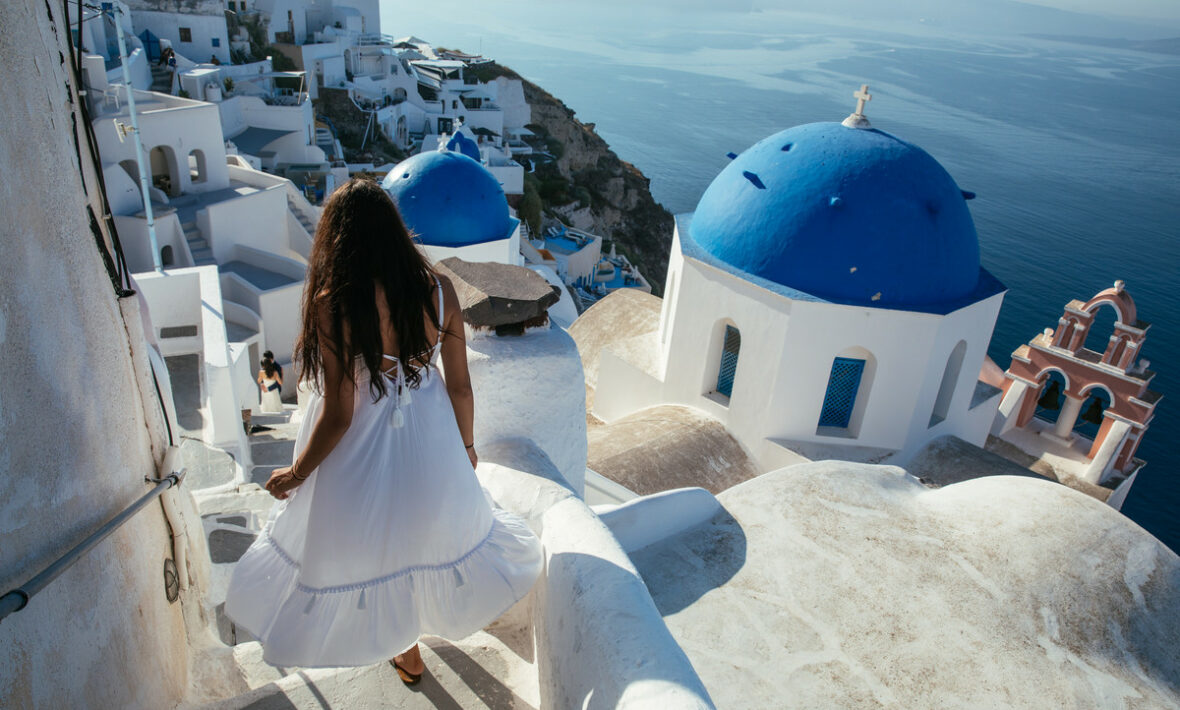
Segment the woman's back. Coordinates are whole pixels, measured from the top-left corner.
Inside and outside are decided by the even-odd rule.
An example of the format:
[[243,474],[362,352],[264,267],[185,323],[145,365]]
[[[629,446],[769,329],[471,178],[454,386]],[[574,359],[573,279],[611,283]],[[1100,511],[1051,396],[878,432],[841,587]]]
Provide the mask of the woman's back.
[[[421,632],[459,639],[483,627],[525,595],[542,569],[541,545],[522,520],[492,507],[474,472],[473,399],[467,367],[462,315],[452,285],[430,269],[411,241],[387,195],[374,184],[353,180],[335,191],[322,215],[309,261],[303,328],[295,351],[302,377],[315,382],[296,441],[293,465],[274,471],[266,488],[280,500],[262,533],[238,563],[227,597],[225,612],[262,641],[265,661],[274,665],[311,667],[368,665],[410,648]],[[435,369],[440,351],[446,382]]]

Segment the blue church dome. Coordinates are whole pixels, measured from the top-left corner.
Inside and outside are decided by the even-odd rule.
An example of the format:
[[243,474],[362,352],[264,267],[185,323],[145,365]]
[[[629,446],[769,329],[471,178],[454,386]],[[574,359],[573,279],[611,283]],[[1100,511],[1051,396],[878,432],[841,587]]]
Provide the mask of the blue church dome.
[[462,153],[446,151],[430,151],[415,155],[399,163],[382,181],[382,186],[395,201],[406,225],[425,245],[451,247],[464,246],[509,238],[515,226],[502,187],[498,181],[484,166]]
[[820,298],[845,303],[920,309],[970,296],[981,279],[978,238],[963,193],[943,167],[924,150],[880,130],[849,128],[837,123],[815,123],[795,127],[770,136],[746,150],[722,170],[702,195],[688,230],[692,241],[712,256],[735,269]]

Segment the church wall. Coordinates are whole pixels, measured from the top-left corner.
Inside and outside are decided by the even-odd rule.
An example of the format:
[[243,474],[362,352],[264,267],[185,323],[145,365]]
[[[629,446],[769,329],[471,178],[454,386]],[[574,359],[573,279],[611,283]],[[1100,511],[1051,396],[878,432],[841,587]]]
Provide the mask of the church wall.
[[[906,440],[905,451],[912,454],[936,436],[954,435],[971,443],[983,446],[995,411],[990,415],[980,416],[970,410],[975,388],[1004,295],[998,294],[941,317],[937,334],[928,353],[925,367],[927,376],[919,394]],[[967,347],[946,419],[932,426],[930,420],[948,358],[959,341],[966,341]]]
[[[669,278],[676,278],[675,303],[670,305],[668,315],[673,324],[663,344],[665,354],[662,402],[651,402],[647,406],[665,402],[683,404],[701,409],[719,420],[749,449],[763,427],[778,374],[768,363],[778,363],[782,355],[785,329],[789,326],[790,302],[723,271],[679,255],[679,239],[672,248],[676,258],[670,265]],[[726,324],[739,329],[741,342],[731,396],[728,400],[715,392]],[[608,380],[600,373],[596,409]]]
[[[780,384],[775,393],[775,401],[781,403],[773,419],[777,425],[769,432],[773,438],[834,443],[854,443],[859,446],[898,449],[905,443],[911,416],[926,378],[930,376],[941,379],[942,369],[935,375],[928,375],[923,353],[928,352],[936,335],[939,317],[927,314],[801,301],[794,304],[791,326],[781,364]],[[859,427],[850,427],[847,433],[825,428],[825,434],[816,434],[834,358],[841,356],[871,360],[862,379],[857,402],[865,397]]]
[[[154,477],[166,443],[163,421],[150,378],[141,323],[133,298],[117,301],[90,231],[69,114],[71,80],[58,60],[69,36],[58,6],[30,0],[17,0],[5,9],[0,49],[13,78],[0,95],[0,113],[22,129],[0,135],[0,162],[21,178],[0,181],[0,204],[6,209],[0,232],[6,255],[0,266],[0,464],[0,592],[22,583],[149,489],[143,477]],[[168,528],[159,502],[146,507],[0,626],[0,708],[169,708],[180,702],[188,681],[189,653],[181,606],[198,601],[167,602],[163,580],[163,561],[171,554]],[[97,173],[86,167],[86,184],[94,191]]]
[[509,239],[505,239],[453,248],[433,245],[424,245],[421,247],[432,264],[453,256],[471,262],[488,262],[518,265],[522,265],[523,261],[519,251],[519,226]]

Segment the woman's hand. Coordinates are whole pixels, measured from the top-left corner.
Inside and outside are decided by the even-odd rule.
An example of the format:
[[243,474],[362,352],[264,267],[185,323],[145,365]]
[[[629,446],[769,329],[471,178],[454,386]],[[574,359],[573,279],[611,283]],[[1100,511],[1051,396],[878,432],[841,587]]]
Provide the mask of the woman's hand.
[[474,447],[466,449],[468,455],[472,466],[473,470],[477,467],[478,461],[478,457]]
[[305,479],[299,479],[295,477],[293,467],[283,467],[274,470],[265,485],[265,487],[272,496],[280,500],[286,500],[289,496],[289,492],[293,490],[303,483]]

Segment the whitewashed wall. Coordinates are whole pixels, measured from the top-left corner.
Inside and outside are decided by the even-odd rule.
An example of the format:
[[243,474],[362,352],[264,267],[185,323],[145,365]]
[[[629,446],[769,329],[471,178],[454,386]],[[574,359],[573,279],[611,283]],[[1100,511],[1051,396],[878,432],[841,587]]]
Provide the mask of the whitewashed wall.
[[554,326],[530,331],[520,336],[468,335],[468,358],[473,388],[476,393],[474,434],[477,451],[494,442],[518,439],[529,440],[548,456],[562,476],[579,496],[583,495],[587,450],[584,381],[581,362],[573,339],[562,329]]
[[[195,14],[176,12],[164,12],[140,9],[136,6],[146,5],[148,0],[138,0],[132,3],[132,19],[138,34],[147,29],[160,38],[170,40],[175,51],[194,62],[208,62],[213,55],[226,64],[230,63],[228,32],[222,7],[218,7],[219,3],[203,3],[212,7],[216,14]],[[181,42],[179,30],[182,26],[191,29],[191,42]],[[219,38],[220,47],[213,47],[213,38]]]
[[[0,114],[22,129],[0,134],[0,164],[22,178],[0,181],[0,204],[7,206],[0,228],[5,257],[0,263],[0,454],[0,587],[4,592],[27,579],[147,490],[143,478],[155,476],[166,445],[164,422],[152,386],[141,323],[133,298],[124,302],[128,315],[122,314],[90,232],[69,117],[69,77],[57,57],[67,53],[68,30],[57,7],[33,0],[15,0],[5,8],[0,47],[10,78],[0,96]],[[0,626],[0,705],[5,708],[165,708],[178,704],[189,682],[189,653],[183,608],[199,599],[170,604],[164,596],[163,563],[171,554],[168,528],[158,503],[149,506]],[[97,172],[88,168],[86,182],[93,190]]]
[[546,568],[527,604],[532,617],[542,708],[674,708],[683,710],[713,708],[712,701],[685,654],[669,632],[643,582],[626,553],[603,522],[569,488],[546,454],[524,440],[505,440],[486,447],[478,472],[482,483],[500,505],[526,518],[541,538],[545,550]]
[[452,257],[457,257],[466,261],[475,262],[489,262],[518,265],[523,265],[523,258],[520,254],[520,231],[518,223],[510,238],[455,248],[431,245],[425,245],[421,247],[431,262],[437,262]]
[[[138,119],[145,160],[150,160],[150,151],[156,146],[166,146],[176,158],[176,170],[181,192],[200,192],[224,189],[229,186],[224,145],[217,106],[211,104],[171,97],[161,97],[158,102],[149,102],[140,107]],[[114,125],[115,118],[100,118],[94,122],[94,129],[105,165],[136,159],[134,144],[129,140],[120,141]],[[194,183],[190,178],[187,159],[190,152],[195,150],[203,151],[207,172],[205,181]]]

